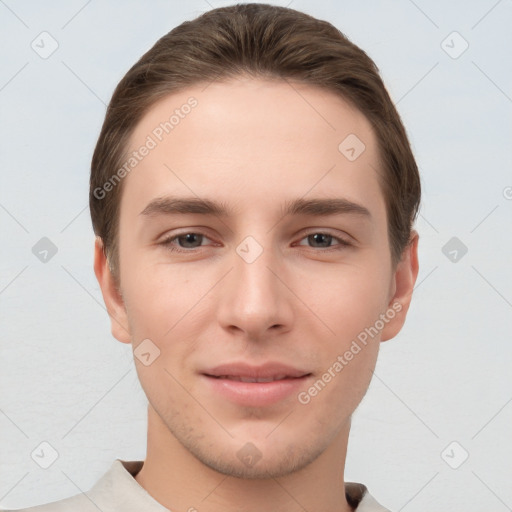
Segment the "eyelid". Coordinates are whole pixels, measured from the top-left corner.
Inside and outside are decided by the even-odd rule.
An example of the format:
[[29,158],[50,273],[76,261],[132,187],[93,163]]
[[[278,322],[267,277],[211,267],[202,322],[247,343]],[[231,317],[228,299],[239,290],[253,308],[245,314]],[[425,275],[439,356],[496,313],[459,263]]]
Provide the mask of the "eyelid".
[[[296,245],[303,247],[308,247],[299,243],[312,234],[322,234],[327,235],[338,241],[339,244],[324,248],[310,247],[308,248],[325,252],[340,249],[338,248],[350,247],[354,245],[351,241],[352,237],[346,235],[348,239],[338,234],[333,233],[331,228],[310,228],[302,232],[297,244]],[[188,229],[167,235],[157,244],[163,246],[171,251],[181,253],[192,253],[206,246],[201,245],[198,247],[186,249],[171,243],[175,242],[179,237],[189,234],[194,234],[199,235],[211,241],[214,241],[204,232],[203,228],[197,229]]]
[[[303,232],[299,242],[310,235],[315,234],[322,234],[330,236],[334,239],[341,243],[338,245],[346,246],[350,246],[354,245],[353,239],[347,234],[343,236],[337,232],[335,234],[331,229],[325,228],[310,228],[305,232]],[[323,249],[325,250],[333,249],[337,246],[333,246]]]
[[[211,241],[213,241],[210,236],[209,236],[201,229],[188,229],[181,232],[168,234],[164,236],[160,242],[157,242],[158,245],[168,246],[177,239],[188,234],[194,234],[199,235]],[[198,248],[189,249],[185,249],[178,246],[175,249],[190,252]],[[203,247],[202,245],[198,247]]]

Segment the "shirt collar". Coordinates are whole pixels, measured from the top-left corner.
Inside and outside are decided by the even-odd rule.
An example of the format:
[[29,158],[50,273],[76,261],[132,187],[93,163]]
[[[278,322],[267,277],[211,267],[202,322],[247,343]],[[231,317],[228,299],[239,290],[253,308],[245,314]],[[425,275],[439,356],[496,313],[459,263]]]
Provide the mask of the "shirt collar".
[[[112,512],[120,510],[124,512],[139,512],[143,510],[147,512],[168,512],[170,511],[154,499],[134,478],[143,466],[143,461],[126,461],[117,458],[108,470],[87,494],[90,500],[94,503],[104,512]],[[348,481],[345,485],[345,491],[348,503],[356,512],[389,512],[389,510],[383,507],[370,495],[366,486],[362,484]]]

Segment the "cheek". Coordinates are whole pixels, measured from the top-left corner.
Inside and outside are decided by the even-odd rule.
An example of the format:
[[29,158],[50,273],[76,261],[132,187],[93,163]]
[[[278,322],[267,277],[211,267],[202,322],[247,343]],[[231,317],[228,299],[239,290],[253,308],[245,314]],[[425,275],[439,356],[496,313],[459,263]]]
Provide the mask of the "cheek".
[[379,343],[368,343],[367,345],[350,343],[332,354],[323,368],[323,372],[319,373],[309,387],[304,390],[297,396],[301,413],[313,419],[317,426],[332,429],[333,425],[341,426],[350,417],[361,401],[369,386],[377,358]]
[[304,288],[303,296],[308,297],[307,303],[311,310],[318,313],[318,315],[330,329],[332,336],[326,339],[332,339],[334,344],[339,343],[341,339],[345,342],[355,337],[364,329],[374,325],[379,316],[387,305],[388,281],[382,274],[383,270],[381,265],[370,266],[362,263],[360,267],[353,266],[339,267],[335,271],[323,276],[316,276],[313,282]]
[[190,272],[185,273],[176,266],[168,265],[151,265],[142,260],[136,261],[135,257],[126,258],[125,266],[127,270],[121,278],[123,294],[128,315],[132,320],[135,330],[145,330],[147,334],[151,333],[158,337],[164,336],[194,304],[200,297],[201,287],[195,278],[190,278]]
[[329,411],[341,420],[351,414],[366,392],[376,363],[380,342],[380,330],[374,328],[385,307],[386,289],[385,283],[382,279],[382,269],[376,266],[373,270],[365,264],[364,268],[345,268],[341,275],[335,277],[331,275],[330,283],[321,281],[323,293],[317,289],[311,310],[321,312],[321,319],[331,332],[322,337],[322,348],[318,350],[320,370],[313,388],[305,391],[316,406]]
[[318,391],[318,404],[333,410],[339,410],[340,417],[351,414],[362,398],[368,387],[376,362],[380,344],[380,333],[370,330],[374,321],[370,322],[368,313],[364,311],[357,311],[357,316],[342,314],[337,315],[336,334],[323,347],[321,364],[316,375],[316,379],[312,386],[316,389],[309,389],[308,393],[314,394]]
[[150,387],[155,383],[155,390],[158,389],[157,381],[168,380],[171,387],[176,383],[166,371],[172,372],[175,377],[183,381],[182,370],[187,367],[190,359],[197,350],[197,343],[205,326],[209,313],[208,307],[209,302],[203,298],[211,287],[211,281],[204,274],[190,271],[185,272],[177,266],[169,265],[158,265],[154,266],[141,264],[133,265],[130,276],[125,279],[125,303],[135,352],[139,343],[147,339],[155,344],[159,352],[159,356],[152,365],[151,369],[144,368],[139,361],[141,382]]

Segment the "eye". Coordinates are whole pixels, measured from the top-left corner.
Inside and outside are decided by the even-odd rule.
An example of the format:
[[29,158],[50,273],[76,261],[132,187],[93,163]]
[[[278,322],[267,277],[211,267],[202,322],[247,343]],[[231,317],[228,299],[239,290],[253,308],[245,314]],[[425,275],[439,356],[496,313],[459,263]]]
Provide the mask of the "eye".
[[[189,253],[207,244],[201,243],[207,240],[211,240],[202,233],[198,232],[183,232],[185,233],[175,234],[166,238],[158,244],[171,251],[176,252]],[[310,247],[315,249],[334,250],[339,250],[352,245],[352,244],[343,238],[335,236],[329,233],[323,232],[312,232],[302,238],[301,242],[305,240]],[[300,243],[296,245],[304,245],[306,244]],[[338,242],[333,244],[333,242]]]
[[203,244],[201,243],[204,239],[209,240],[204,234],[196,232],[186,232],[168,237],[162,241],[159,245],[162,245],[168,249],[172,251],[181,252],[191,252],[189,251],[202,246]]
[[[317,248],[332,249],[336,250],[345,247],[353,245],[342,238],[323,232],[315,232],[309,234],[305,236],[302,240],[307,240],[308,243],[312,244],[312,248]],[[333,240],[338,242],[337,247],[332,245]],[[305,245],[300,243],[299,243],[299,245]]]

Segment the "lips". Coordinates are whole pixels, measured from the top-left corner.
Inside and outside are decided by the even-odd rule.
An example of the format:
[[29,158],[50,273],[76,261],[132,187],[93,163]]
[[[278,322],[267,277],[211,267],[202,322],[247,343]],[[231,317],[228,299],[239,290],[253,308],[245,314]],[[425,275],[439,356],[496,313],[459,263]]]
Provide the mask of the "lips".
[[202,373],[209,390],[213,392],[212,399],[225,399],[237,405],[252,407],[262,407],[276,404],[295,394],[304,386],[306,381],[312,374],[304,370],[277,363],[270,362],[259,366],[254,366],[244,363],[225,364],[209,369]]
[[219,378],[224,378],[232,380],[239,380],[243,382],[269,382],[291,378],[299,378],[309,374],[309,372],[303,370],[278,363],[271,362],[258,366],[253,366],[242,362],[221,365],[203,372],[207,376]]
[[265,377],[267,378],[261,377],[260,378],[254,377],[247,377],[235,375],[231,375],[213,376],[212,377],[221,379],[225,379],[248,383],[256,383],[271,382],[284,379],[289,377],[283,374],[284,375],[279,375],[271,377]]

